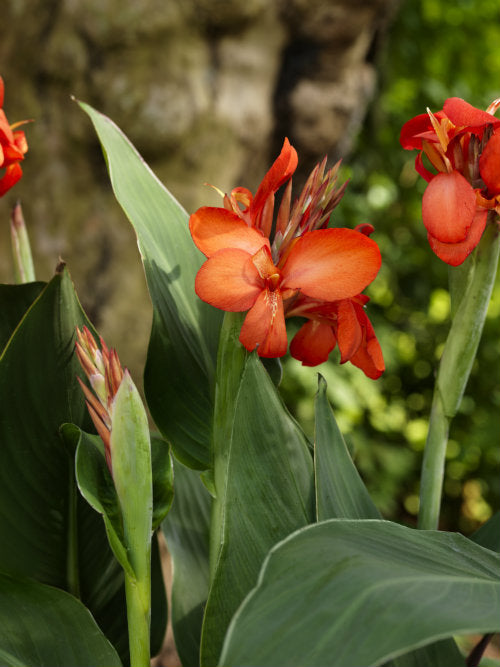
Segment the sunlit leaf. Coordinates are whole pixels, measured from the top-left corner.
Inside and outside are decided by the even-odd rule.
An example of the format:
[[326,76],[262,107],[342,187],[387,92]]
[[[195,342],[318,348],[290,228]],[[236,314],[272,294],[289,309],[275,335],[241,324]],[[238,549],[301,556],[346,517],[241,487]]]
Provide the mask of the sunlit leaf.
[[103,148],[115,196],[132,224],[136,233],[154,310],[152,331],[145,374],[145,392],[151,412],[159,429],[172,445],[177,456],[187,465],[203,469],[210,465],[209,449],[213,401],[213,384],[216,351],[222,313],[202,302],[194,293],[194,278],[204,258],[195,246],[189,233],[187,213],[160,182],[117,126],[108,118],[81,102],[82,107],[91,118]]

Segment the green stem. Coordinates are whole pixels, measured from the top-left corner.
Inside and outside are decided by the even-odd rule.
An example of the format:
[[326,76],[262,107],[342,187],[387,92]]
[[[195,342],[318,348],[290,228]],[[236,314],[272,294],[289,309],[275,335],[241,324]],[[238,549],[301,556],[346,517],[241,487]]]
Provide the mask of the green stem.
[[125,572],[125,587],[129,638],[130,660],[131,667],[150,667],[150,605],[151,597],[149,580],[146,576],[143,580],[134,579]]
[[436,381],[422,468],[420,499],[419,528],[432,530],[438,527],[449,426],[460,405],[476,354],[495,279],[500,245],[500,238],[497,224],[493,222],[488,225],[479,244],[470,260],[475,263],[469,270],[463,295],[458,304],[454,304],[454,316],[440,363]]
[[17,284],[22,284],[35,281],[36,280],[30,244],[28,235],[20,203],[18,202],[13,209],[11,215],[11,238],[14,266],[15,280]]

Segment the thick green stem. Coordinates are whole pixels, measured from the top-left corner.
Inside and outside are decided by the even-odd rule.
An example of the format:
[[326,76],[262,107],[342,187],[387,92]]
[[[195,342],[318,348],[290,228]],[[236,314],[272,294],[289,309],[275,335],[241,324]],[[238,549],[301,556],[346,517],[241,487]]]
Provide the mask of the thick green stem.
[[150,602],[151,598],[149,577],[145,577],[141,580],[134,579],[125,572],[125,588],[129,637],[130,663],[131,667],[150,667]]
[[[497,223],[490,223],[487,227],[480,243],[470,260],[474,265],[463,282],[464,292],[458,304],[453,304],[454,316],[440,363],[436,381],[422,468],[420,499],[419,529],[437,529],[438,527],[449,426],[460,405],[476,354],[494,283],[498,261],[500,242]],[[453,297],[458,300],[457,293]]]
[[240,313],[226,312],[220,334],[217,363],[213,431],[211,456],[215,496],[212,506],[212,514],[210,528],[210,573],[212,578],[215,572],[221,544],[224,519],[223,512],[225,488],[227,477],[227,463],[229,455],[234,416],[234,406],[239,387],[247,353],[238,340],[244,316]]

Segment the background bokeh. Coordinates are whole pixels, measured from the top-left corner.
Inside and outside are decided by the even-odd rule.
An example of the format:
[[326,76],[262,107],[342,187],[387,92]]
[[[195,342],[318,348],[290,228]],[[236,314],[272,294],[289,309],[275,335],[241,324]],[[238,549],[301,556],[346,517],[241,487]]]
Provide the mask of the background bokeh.
[[[255,188],[286,134],[298,150],[302,167],[295,180],[298,187],[309,169],[327,152],[333,162],[343,156],[342,177],[351,179],[346,195],[332,217],[332,225],[349,227],[371,221],[384,258],[382,271],[368,291],[371,301],[368,310],[385,354],[387,371],[376,383],[348,364],[339,367],[337,356],[317,369],[302,368],[295,360],[285,358],[282,390],[288,405],[310,435],[313,431],[313,403],[318,370],[326,377],[335,413],[367,485],[386,517],[414,524],[418,507],[418,479],[436,366],[450,324],[446,266],[429,251],[419,205],[425,184],[413,170],[414,155],[401,149],[398,141],[401,124],[427,107],[440,110],[446,97],[457,95],[484,109],[500,92],[500,8],[496,0],[407,0],[399,3],[388,0],[317,0],[221,2],[214,0],[147,0],[143,2],[102,0],[3,0],[0,30],[0,71],[6,82],[6,111],[11,122],[31,116],[37,121],[26,128],[30,146],[21,183],[0,202],[0,216],[5,220],[0,236],[0,280],[11,280],[7,227],[9,207],[20,196],[29,225],[40,278],[48,280],[60,254],[66,259],[88,314],[138,379],[144,363],[151,313],[133,234],[113,199],[100,151],[89,123],[69,98],[71,93],[111,115],[189,212],[202,204],[217,204],[216,195],[202,184],[207,181],[227,191],[238,184]],[[452,425],[447,457],[443,528],[471,532],[500,506],[500,342],[500,286],[497,282],[479,352],[460,412]]]
[[[335,224],[350,226],[366,220],[376,226],[374,237],[380,245],[385,263],[375,283],[366,292],[372,297],[368,309],[384,351],[387,369],[382,378],[375,383],[365,379],[357,369],[326,365],[319,370],[327,377],[339,421],[356,455],[356,462],[385,514],[413,523],[418,507],[418,478],[432,396],[434,372],[449,328],[449,299],[447,291],[447,267],[430,252],[421,220],[421,197],[426,184],[413,170],[415,153],[401,150],[398,140],[402,123],[428,107],[438,111],[447,97],[458,96],[483,109],[500,94],[500,9],[497,3],[487,0],[442,3],[437,0],[403,3],[377,61],[380,83],[355,149],[346,162],[345,172],[351,179],[348,191],[334,216]],[[470,532],[499,508],[500,420],[500,286],[498,276],[477,359],[458,415],[452,423],[448,446],[442,528]],[[314,387],[314,375],[291,362],[286,364],[285,385],[288,399],[311,430],[313,417],[310,397]]]

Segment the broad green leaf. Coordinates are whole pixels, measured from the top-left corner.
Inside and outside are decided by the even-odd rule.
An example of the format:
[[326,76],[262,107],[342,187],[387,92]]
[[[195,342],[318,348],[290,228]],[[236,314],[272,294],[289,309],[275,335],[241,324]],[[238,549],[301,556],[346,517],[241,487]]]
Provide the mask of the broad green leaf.
[[256,583],[260,567],[268,551],[277,541],[314,520],[314,510],[312,457],[303,433],[287,412],[269,376],[255,353],[247,357],[235,403],[232,430],[226,456],[225,487],[219,487],[216,469],[216,486],[217,500],[223,507],[219,551],[206,608],[202,636],[201,663],[210,667],[217,663],[226,627],[243,598]]
[[125,660],[128,649],[123,630],[125,626],[123,577],[108,545],[102,520],[88,505],[78,491],[74,476],[74,446],[63,441],[59,434],[60,424],[71,421],[87,429],[91,424],[76,376],[83,373],[74,354],[75,326],[90,325],[83,313],[67,271],[62,269],[41,291],[17,326],[0,359],[0,545],[0,569],[11,574],[25,576],[69,591],[88,606],[97,622]]
[[76,380],[79,364],[73,354],[75,326],[88,323],[76,298],[69,276],[65,270],[55,276],[39,295],[15,331],[0,359],[0,543],[10,547],[0,551],[0,568],[64,588],[68,588],[68,530],[75,518],[70,514],[68,500],[73,491],[77,495],[76,487],[72,490],[72,461],[58,434],[59,427],[63,422],[88,423],[83,396]]
[[17,579],[0,572],[0,665],[7,667],[94,667],[120,667],[122,663],[113,647],[102,633],[89,612],[77,599],[65,592],[55,588],[24,579]]
[[385,521],[332,519],[298,531],[272,549],[261,571],[258,584],[235,615],[225,641],[220,666],[283,667],[296,664],[305,667],[375,667],[406,652],[453,635],[493,632],[500,630],[500,556],[473,543],[459,534],[415,530]]
[[500,554],[500,511],[497,511],[492,517],[470,536],[471,540],[484,547],[492,550]]
[[170,512],[162,525],[173,564],[171,615],[176,648],[182,663],[186,667],[193,667],[199,664],[201,630],[204,610],[208,594],[209,582],[209,532],[211,497],[200,479],[199,473],[190,469],[175,460],[175,490],[174,501]]
[[0,311],[2,315],[0,319],[0,353],[2,352],[10,337],[17,326],[29,308],[45,286],[45,283],[39,282],[17,285],[0,285]]
[[[381,517],[356,469],[342,435],[337,425],[326,394],[327,385],[325,380],[319,375],[318,392],[316,399],[315,468],[317,520],[320,521],[332,518],[363,519],[377,519]],[[448,639],[425,647],[394,660],[390,667],[418,667],[424,663],[427,667],[434,667],[441,664],[452,664],[456,667],[460,667],[464,661],[453,639]]]
[[136,233],[154,310],[152,331],[145,374],[145,391],[151,413],[163,435],[170,441],[178,458],[191,467],[207,468],[210,462],[209,449],[213,403],[213,385],[218,337],[222,313],[202,302],[194,293],[194,278],[204,258],[195,246],[189,234],[188,215],[147,166],[130,142],[112,121],[86,104],[80,103],[93,122],[104,151],[115,196],[132,224]]
[[336,422],[326,394],[327,384],[323,377],[319,375],[318,392],[316,400],[315,443],[314,450],[317,520],[322,521],[331,518],[363,519],[382,518],[373,502],[352,460],[342,435]]
[[422,667],[423,664],[426,667],[446,667],[450,666],[457,667],[466,667],[465,659],[452,637],[438,641],[399,656],[393,659],[390,664],[390,667]]

